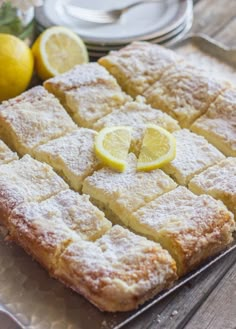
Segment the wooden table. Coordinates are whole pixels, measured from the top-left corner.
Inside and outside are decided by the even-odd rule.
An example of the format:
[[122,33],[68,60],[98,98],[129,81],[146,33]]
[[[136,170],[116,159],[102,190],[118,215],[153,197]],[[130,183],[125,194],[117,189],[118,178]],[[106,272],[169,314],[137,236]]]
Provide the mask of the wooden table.
[[[236,329],[236,250],[210,269],[186,285],[157,305],[152,308],[125,327],[127,329],[231,329]],[[197,0],[194,6],[194,19],[193,26],[190,32],[203,33],[208,35],[230,47],[236,47],[236,0]]]

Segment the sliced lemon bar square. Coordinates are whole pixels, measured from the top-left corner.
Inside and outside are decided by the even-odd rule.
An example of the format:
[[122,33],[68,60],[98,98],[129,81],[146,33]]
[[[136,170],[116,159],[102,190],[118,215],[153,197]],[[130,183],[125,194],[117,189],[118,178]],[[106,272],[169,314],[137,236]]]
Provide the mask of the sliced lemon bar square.
[[158,244],[132,233],[128,230],[116,225],[101,238],[94,243],[85,241],[70,244],[60,256],[57,269],[54,275],[74,290],[85,296],[87,299],[101,310],[110,312],[127,311],[137,308],[141,304],[162,290],[172,285],[176,278],[176,266],[174,261],[170,255]]
[[53,140],[35,149],[34,153],[36,159],[47,163],[52,166],[57,173],[63,177],[70,187],[77,191],[81,190],[83,180],[94,172],[94,170],[99,168],[100,164],[94,152],[94,141],[97,133],[95,131],[85,128],[78,128],[78,129],[62,137]]
[[28,155],[26,155],[22,158],[0,166],[0,220],[7,226],[9,215],[14,208],[23,202],[32,201],[42,201],[56,194],[61,191],[68,189],[68,185],[53,171],[51,167],[33,159]]
[[8,146],[2,141],[0,139],[0,165],[9,163],[10,162],[18,159],[18,155],[14,152],[10,150]]
[[199,173],[209,167],[224,159],[225,157],[221,152],[212,145],[208,143],[206,139],[196,134],[191,132],[187,129],[183,129],[172,133],[176,140],[176,156],[174,160],[167,164],[162,167],[165,172],[175,179],[177,183],[183,185],[187,185],[191,178],[195,175]]
[[133,154],[129,154],[128,167],[126,171],[122,173],[116,172],[108,168],[104,168],[95,172],[84,180],[82,192],[86,194],[90,195],[93,202],[105,211],[106,215],[114,222],[122,223],[128,225],[130,215],[139,208],[160,195],[176,187],[176,183],[161,170],[157,169],[149,172],[136,172],[136,166],[137,160]]
[[49,80],[44,83],[45,88],[59,98],[75,122],[80,126],[91,128],[96,121],[105,115],[111,112],[114,108],[118,108],[131,98],[122,91],[113,76],[110,75],[109,72],[97,63],[90,63],[88,64],[80,65],[65,73]]
[[133,97],[138,95],[142,95],[145,90],[157,80],[158,80],[166,69],[171,65],[182,60],[182,58],[174,52],[158,45],[146,42],[134,42],[129,45],[117,51],[111,51],[107,56],[100,58],[98,62],[102,65],[115,77],[122,88],[125,91]]
[[52,139],[59,137],[77,128],[77,127],[56,98],[45,90],[44,88],[39,86],[32,89],[15,98],[5,102],[0,107],[0,136],[7,145],[12,149],[17,151],[21,156],[27,153],[33,155],[34,148],[41,144],[45,143]]
[[88,196],[82,196],[77,193],[70,190],[65,190],[50,198],[41,202],[27,202],[20,205],[13,210],[9,219],[9,230],[11,238],[20,245],[46,268],[52,270],[56,267],[58,258],[60,254],[66,246],[73,241],[77,241],[84,240],[93,241],[99,238],[111,228],[111,223],[105,218],[103,213],[90,203]]
[[[87,64],[77,65],[72,69],[64,73],[47,80],[44,82],[44,86],[48,91],[56,96],[65,107],[66,105],[66,92],[83,86],[88,86],[92,84],[96,84],[100,82],[106,81],[110,76],[108,72],[102,67],[96,63],[89,63]],[[111,77],[111,81],[115,81],[112,79]]]
[[227,156],[236,156],[236,89],[228,89],[216,99],[214,103],[213,102],[205,115],[204,115],[194,122],[190,129],[195,132],[199,134],[204,136],[207,140],[218,148],[222,152]]
[[153,107],[163,110],[177,120],[181,126],[187,128],[199,117],[206,112],[210,105],[220,93],[224,91],[228,85],[226,82],[216,80],[204,71],[183,62],[172,66],[164,72],[159,81],[158,81],[145,92],[145,97],[147,98],[147,102]]
[[122,106],[118,111],[116,109],[96,122],[93,129],[100,130],[105,127],[116,126],[125,126],[138,127],[144,125],[148,123],[152,123],[160,126],[171,132],[181,129],[180,128],[177,121],[167,114],[157,109],[153,109],[150,105],[144,103],[144,98],[138,97],[137,101],[129,102]]
[[200,174],[195,176],[189,183],[189,187],[191,191],[197,194],[208,194],[217,199],[221,200],[236,217],[236,158],[230,157],[211,167],[204,171]]
[[197,196],[184,187],[181,186],[157,198],[134,213],[130,222],[130,227],[140,234],[145,235],[161,244],[163,248],[167,249],[176,261],[179,275],[183,275],[193,269],[204,260],[225,248],[232,240],[232,233],[235,229],[235,224],[232,213],[228,211],[221,201],[216,200],[210,196],[206,195]]
[[105,127],[116,126],[128,126],[132,127],[132,138],[131,149],[137,156],[140,150],[145,130],[145,124],[152,123],[160,126],[171,132],[180,129],[177,121],[165,113],[159,110],[151,108],[150,105],[145,104],[144,100],[140,95],[136,101],[132,102],[128,102],[117,111],[117,110],[112,111],[111,113],[97,121],[93,127],[95,129],[99,131],[100,130]]

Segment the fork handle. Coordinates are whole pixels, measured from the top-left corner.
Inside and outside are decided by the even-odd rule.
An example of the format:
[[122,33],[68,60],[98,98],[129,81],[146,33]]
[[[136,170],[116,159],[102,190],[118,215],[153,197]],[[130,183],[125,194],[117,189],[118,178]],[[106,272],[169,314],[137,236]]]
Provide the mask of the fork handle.
[[135,2],[129,5],[124,8],[121,9],[122,13],[122,14],[129,10],[130,9],[137,6],[141,4],[150,3],[154,3],[163,2],[163,0],[141,0],[136,2]]

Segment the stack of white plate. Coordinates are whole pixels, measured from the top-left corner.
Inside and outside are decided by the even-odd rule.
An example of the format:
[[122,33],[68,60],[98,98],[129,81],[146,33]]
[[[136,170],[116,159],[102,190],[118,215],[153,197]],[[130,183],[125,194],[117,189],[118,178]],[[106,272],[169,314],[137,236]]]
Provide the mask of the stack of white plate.
[[183,37],[191,27],[192,21],[192,0],[157,0],[157,2],[148,2],[135,7],[124,13],[119,21],[111,24],[102,24],[87,22],[71,17],[66,11],[66,6],[70,4],[83,8],[105,10],[121,8],[136,1],[137,0],[121,0],[118,2],[114,0],[44,0],[44,6],[36,9],[36,19],[37,27],[40,32],[53,25],[67,26],[76,32],[84,41],[91,56],[96,58],[104,55],[111,50],[121,48],[133,41],[138,40],[146,41],[163,44],[172,43]]

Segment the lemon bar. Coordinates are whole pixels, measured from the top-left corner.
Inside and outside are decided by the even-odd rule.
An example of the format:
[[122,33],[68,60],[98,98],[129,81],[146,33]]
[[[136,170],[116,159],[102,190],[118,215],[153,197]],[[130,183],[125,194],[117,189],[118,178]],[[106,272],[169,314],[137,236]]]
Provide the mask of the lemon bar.
[[208,143],[206,139],[186,129],[183,129],[172,133],[176,140],[176,156],[174,160],[167,164],[163,166],[163,170],[168,174],[175,179],[177,183],[183,185],[187,185],[191,178],[195,175],[206,169],[206,168],[219,162],[225,158],[223,154],[213,146]]
[[206,112],[210,105],[216,98],[228,85],[226,82],[216,80],[204,71],[183,62],[172,66],[164,72],[159,81],[158,81],[145,92],[145,97],[147,98],[147,102],[153,107],[163,110],[177,120],[182,127],[189,128],[193,121]]
[[[10,239],[20,246],[30,255],[41,264],[44,268],[48,270],[50,275],[53,275],[58,262],[58,257],[69,244],[76,241],[81,241],[80,237],[66,225],[63,221],[58,218],[51,218],[50,212],[42,211],[37,204],[23,203],[14,209],[9,218],[9,222],[8,226]],[[35,211],[41,211],[38,215]],[[42,213],[44,216],[42,219]]]
[[236,89],[228,89],[216,99],[214,103],[213,102],[205,115],[204,115],[194,122],[190,129],[198,134],[202,135],[211,143],[227,156],[236,156]]
[[137,308],[141,304],[162,290],[172,285],[176,278],[176,266],[174,261],[170,255],[158,244],[137,235],[117,225],[100,238],[94,243],[86,241],[77,242],[70,244],[60,256],[55,276],[74,290],[85,296],[87,299],[101,310],[110,312],[127,311]]
[[0,166],[0,218],[3,224],[7,226],[9,215],[14,208],[23,202],[32,201],[42,201],[56,194],[61,191],[68,189],[68,185],[53,171],[51,167],[46,164],[41,163],[33,159],[28,154],[22,158]]
[[177,264],[178,274],[182,275],[190,271],[207,258],[218,252],[227,246],[232,240],[232,233],[235,229],[235,224],[232,213],[228,211],[221,201],[218,201],[207,195],[198,196],[194,194],[185,187],[181,186],[157,198],[134,213],[130,222],[130,227],[137,232],[147,236],[161,244],[163,248],[167,249],[175,260]]
[[94,172],[100,165],[96,157],[94,150],[94,143],[96,132],[86,128],[78,128],[78,129],[64,136],[49,142],[36,148],[34,153],[36,159],[47,163],[52,166],[57,173],[62,176],[65,180],[74,190],[79,191],[81,190],[83,180]]
[[86,64],[78,65],[72,69],[64,73],[45,81],[44,86],[48,91],[56,96],[66,108],[66,92],[83,86],[87,86],[91,85],[105,82],[107,80],[111,77],[110,81],[114,82],[114,80],[105,69],[96,63],[90,63]]
[[20,205],[14,209],[9,218],[9,230],[11,238],[14,240],[43,265],[46,269],[54,270],[57,264],[57,260],[60,254],[67,245],[73,241],[77,241],[84,240],[93,241],[99,238],[111,228],[111,223],[105,218],[103,213],[90,203],[88,196],[84,195],[82,196],[77,193],[70,190],[65,190],[50,198],[41,202],[27,202]]
[[0,165],[9,163],[10,162],[18,159],[18,155],[14,152],[12,152],[4,142],[0,140]]
[[127,103],[119,109],[119,111],[115,110],[106,116],[97,121],[94,126],[94,129],[98,130],[98,131],[105,127],[115,126],[119,125],[124,126],[138,127],[146,124],[151,123],[158,125],[164,128],[170,132],[180,129],[178,122],[168,115],[157,109],[153,109],[150,105],[145,104],[143,100],[140,97],[138,101],[130,102]]
[[12,149],[17,151],[21,156],[27,153],[32,155],[34,148],[41,144],[45,143],[52,139],[59,137],[77,128],[69,116],[56,98],[45,90],[44,88],[39,86],[32,89],[15,98],[5,102],[0,107],[0,136],[7,145]]
[[176,187],[176,183],[161,170],[157,169],[149,172],[136,172],[136,158],[133,154],[129,154],[128,167],[124,173],[119,173],[107,168],[102,169],[94,172],[92,176],[87,177],[84,181],[82,191],[86,194],[90,195],[93,202],[104,210],[108,218],[109,218],[114,222],[121,223],[128,225],[130,214],[158,196]]
[[197,194],[208,194],[217,199],[221,200],[236,217],[236,158],[230,157],[226,159],[202,172],[201,174],[195,176],[189,183],[189,187],[191,191]]
[[75,122],[80,126],[91,128],[98,119],[111,112],[114,108],[118,108],[131,98],[122,91],[114,78],[109,73],[109,72],[97,63],[90,63],[78,66],[66,73],[58,76],[49,80],[44,83],[45,88],[59,98]]
[[172,51],[155,44],[144,42],[134,42],[129,45],[117,51],[110,52],[107,56],[100,58],[98,62],[102,65],[115,77],[122,88],[125,91],[133,97],[138,95],[142,95],[145,90],[157,80],[158,80],[167,68],[171,65],[182,60],[182,58]]
[[97,123],[92,127],[98,131],[105,127],[116,126],[132,126],[132,134],[131,151],[138,155],[140,150],[145,130],[145,124],[152,123],[160,126],[171,132],[180,129],[180,128],[176,120],[159,110],[153,109],[148,105],[144,103],[140,95],[137,101],[127,103],[117,111],[117,110],[112,111],[111,113],[97,121]]

